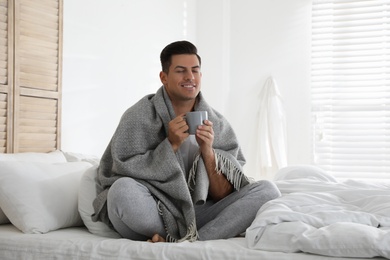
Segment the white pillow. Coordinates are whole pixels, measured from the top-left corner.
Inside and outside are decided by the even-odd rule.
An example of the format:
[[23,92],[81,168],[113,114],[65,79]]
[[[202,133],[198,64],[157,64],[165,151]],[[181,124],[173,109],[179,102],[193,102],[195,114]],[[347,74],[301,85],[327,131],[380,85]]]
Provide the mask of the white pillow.
[[0,161],[21,161],[34,162],[55,163],[63,163],[67,162],[67,160],[65,156],[61,151],[57,150],[52,152],[46,153],[33,152],[17,153],[12,154],[0,153]]
[[289,180],[305,178],[306,179],[312,179],[320,181],[331,182],[337,182],[337,181],[333,176],[329,174],[319,167],[312,165],[291,165],[293,166],[288,166],[281,169],[277,172],[274,179],[275,181],[284,180]]
[[80,215],[85,225],[89,231],[93,234],[100,236],[114,238],[120,238],[121,236],[116,232],[110,228],[103,222],[92,222],[91,216],[94,212],[92,204],[97,195],[96,189],[96,185],[95,180],[97,176],[97,170],[98,166],[93,166],[86,171],[82,177],[80,182],[79,193],[79,198],[78,207]]
[[14,225],[24,233],[45,233],[49,231],[72,226],[78,226],[83,225],[78,211],[78,189],[80,180],[85,170],[93,166],[89,163],[85,162],[79,162],[51,164],[39,162],[29,162],[5,161],[0,163],[0,206],[11,222]]
[[[31,152],[10,154],[0,153],[0,161],[24,161],[37,162],[56,163],[67,162],[65,155],[61,152],[61,151],[57,150],[52,152],[46,153]],[[0,224],[3,224],[10,223],[9,219],[7,217],[4,213],[2,209],[0,207]]]

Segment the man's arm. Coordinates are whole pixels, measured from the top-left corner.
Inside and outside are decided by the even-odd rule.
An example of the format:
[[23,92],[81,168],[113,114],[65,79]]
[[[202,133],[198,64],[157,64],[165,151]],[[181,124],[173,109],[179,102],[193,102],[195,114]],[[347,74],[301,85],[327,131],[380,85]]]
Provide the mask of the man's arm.
[[214,139],[214,134],[211,121],[205,120],[204,125],[198,127],[196,137],[198,142],[200,146],[201,154],[204,162],[209,179],[209,194],[214,201],[218,201],[222,199],[228,195],[233,191],[233,185],[227,180],[226,176],[216,171],[216,164],[214,151],[212,146]]

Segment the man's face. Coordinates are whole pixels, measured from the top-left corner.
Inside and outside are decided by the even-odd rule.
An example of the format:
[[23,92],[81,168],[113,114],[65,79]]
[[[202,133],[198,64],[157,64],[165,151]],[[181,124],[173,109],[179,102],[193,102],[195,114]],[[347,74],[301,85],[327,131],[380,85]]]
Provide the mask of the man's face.
[[200,90],[201,86],[201,76],[200,65],[197,56],[193,54],[182,54],[180,55],[173,55],[172,58],[171,63],[168,74],[164,72],[160,73],[161,82],[162,82],[169,96],[173,102],[178,101],[185,101],[194,100],[197,96]]

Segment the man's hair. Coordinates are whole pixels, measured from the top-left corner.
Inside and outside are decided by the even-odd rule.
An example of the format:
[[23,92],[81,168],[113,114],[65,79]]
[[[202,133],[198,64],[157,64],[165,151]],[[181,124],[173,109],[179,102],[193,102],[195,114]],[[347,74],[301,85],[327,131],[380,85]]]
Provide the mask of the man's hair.
[[197,53],[197,47],[190,42],[186,41],[176,41],[166,46],[162,51],[160,55],[161,67],[162,65],[162,71],[168,74],[170,65],[171,65],[172,61],[172,55],[188,54],[192,54],[196,55],[199,61],[199,65],[201,65],[201,58]]

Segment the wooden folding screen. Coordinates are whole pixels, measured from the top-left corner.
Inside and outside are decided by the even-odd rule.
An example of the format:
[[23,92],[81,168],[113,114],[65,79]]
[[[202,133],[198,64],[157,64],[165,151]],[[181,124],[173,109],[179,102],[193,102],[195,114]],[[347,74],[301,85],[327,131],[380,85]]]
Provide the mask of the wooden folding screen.
[[60,148],[61,104],[62,38],[62,0],[0,0],[0,128],[0,152],[49,152]]

